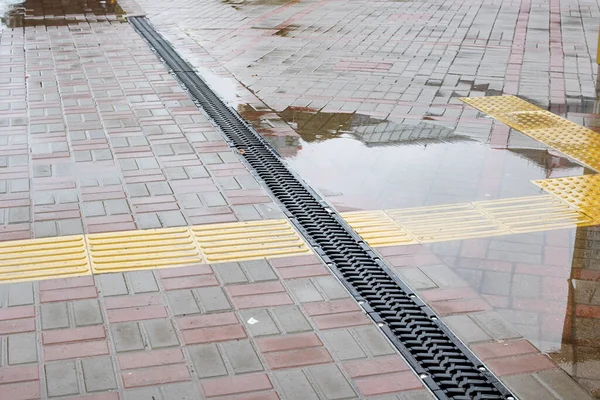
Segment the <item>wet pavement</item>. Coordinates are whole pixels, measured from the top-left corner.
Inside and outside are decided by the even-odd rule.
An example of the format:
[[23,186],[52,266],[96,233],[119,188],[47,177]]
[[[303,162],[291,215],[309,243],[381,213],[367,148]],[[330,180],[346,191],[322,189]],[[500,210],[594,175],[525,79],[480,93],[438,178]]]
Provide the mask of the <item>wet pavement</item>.
[[[599,133],[595,54],[600,7],[593,0],[495,1],[479,4],[456,1],[193,1],[41,1],[0,2],[0,208],[0,241],[16,240],[283,218],[282,212],[126,20],[127,15],[145,14],[218,94],[264,135],[294,170],[340,211],[398,209],[546,195],[530,181],[595,173],[558,152],[461,103],[457,98],[512,94]],[[304,398],[382,398],[375,388],[400,379],[402,384],[387,391],[398,399],[429,398],[414,375],[390,353],[373,350],[379,335],[365,337],[362,320],[345,327],[323,325],[310,302],[338,302],[329,273],[312,258],[236,266],[199,268],[217,277],[204,289],[204,279],[188,272],[130,272],[80,280],[3,285],[2,313],[19,304],[18,320],[31,318],[16,330],[1,330],[3,347],[10,349],[0,368],[31,377],[0,384],[0,393],[22,393],[25,399],[81,395],[91,399],[165,398],[242,395],[214,390],[220,375],[234,379],[253,373],[258,398],[292,398],[301,380]],[[581,389],[600,399],[600,231],[597,225],[568,228],[377,248],[389,263],[520,398],[589,398]],[[192,319],[215,311],[235,319],[226,330],[244,333],[238,350],[247,352],[252,367],[237,365],[230,336],[220,345],[192,340],[205,334],[191,328]],[[308,364],[277,366],[260,335],[317,337]],[[259,285],[252,268],[284,286],[267,295],[279,300],[247,313],[230,284]],[[140,323],[130,314],[120,321],[117,310],[137,306],[137,300],[165,316]],[[64,361],[58,359],[51,328],[70,336]],[[10,346],[27,346],[41,340],[36,355],[11,359]],[[51,301],[40,299],[46,293],[72,287],[89,293],[82,298],[70,292]],[[388,374],[365,377],[359,370],[373,368],[372,362],[388,366]],[[198,368],[200,357],[224,360],[213,372]],[[145,353],[174,365],[167,373],[147,361]],[[340,385],[333,393],[317,377],[321,372]],[[32,299],[13,300],[15,289],[26,287]],[[312,273],[286,275],[281,271],[292,265]],[[262,334],[248,321],[270,321]],[[92,353],[77,353],[75,342],[82,340]],[[114,293],[103,293],[102,282],[114,282]],[[206,309],[209,302],[228,304],[217,310]],[[111,378],[90,379],[92,369]],[[245,280],[228,280],[227,274],[238,276],[238,266]],[[81,318],[85,314],[101,316],[86,324]],[[198,314],[188,321],[178,313]]]

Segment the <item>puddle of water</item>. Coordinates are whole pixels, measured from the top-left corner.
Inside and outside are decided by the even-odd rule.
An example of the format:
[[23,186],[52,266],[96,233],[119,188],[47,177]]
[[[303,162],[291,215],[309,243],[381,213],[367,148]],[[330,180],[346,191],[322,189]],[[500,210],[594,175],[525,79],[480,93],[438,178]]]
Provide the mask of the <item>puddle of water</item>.
[[421,121],[402,124],[357,114],[318,113],[307,109],[287,109],[279,115],[293,126],[301,137],[296,153],[287,152],[286,160],[300,175],[332,201],[340,210],[401,208],[535,195],[541,192],[530,180],[583,174],[583,168],[563,157],[550,154],[547,150],[515,147],[508,150],[497,150],[471,137],[457,134],[449,128]]
[[445,280],[455,273],[455,279],[463,280],[485,300],[524,337],[549,356],[565,371],[596,397],[600,399],[600,227],[596,226],[507,236],[428,244],[427,248],[444,264],[452,270],[445,274]]
[[76,24],[85,20],[85,16],[108,17],[115,17],[123,16],[125,13],[115,0],[63,0],[59,1],[51,0],[28,0],[24,2],[13,2],[10,0],[0,0],[0,14],[2,16],[0,25],[11,28],[17,28],[29,26],[62,26],[72,24]]

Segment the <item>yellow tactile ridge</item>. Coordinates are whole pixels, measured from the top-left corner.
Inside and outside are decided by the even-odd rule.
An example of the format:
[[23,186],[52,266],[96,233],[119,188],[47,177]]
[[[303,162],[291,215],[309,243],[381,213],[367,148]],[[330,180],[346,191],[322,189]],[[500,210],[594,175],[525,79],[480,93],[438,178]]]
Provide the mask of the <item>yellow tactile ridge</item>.
[[600,224],[600,175],[584,175],[582,176],[560,178],[532,181],[535,184],[561,201],[570,205],[591,218]]
[[388,215],[383,210],[373,210],[375,211],[355,212],[348,212],[342,214],[347,223],[371,246],[388,246],[409,244],[418,242],[411,236]]
[[91,273],[88,255],[83,234],[76,236],[71,236],[4,242],[0,242],[0,281],[18,281],[49,278],[53,277],[86,275]]
[[534,105],[515,96],[497,96],[466,98],[459,98],[463,102],[472,106],[514,129],[518,130],[524,134],[561,152],[571,158],[596,171],[600,171],[600,135],[593,131]]
[[191,230],[207,262],[220,262],[257,259],[276,256],[288,256],[300,254],[306,254],[311,252],[307,245],[287,220],[268,220],[252,222],[207,225],[192,227]]

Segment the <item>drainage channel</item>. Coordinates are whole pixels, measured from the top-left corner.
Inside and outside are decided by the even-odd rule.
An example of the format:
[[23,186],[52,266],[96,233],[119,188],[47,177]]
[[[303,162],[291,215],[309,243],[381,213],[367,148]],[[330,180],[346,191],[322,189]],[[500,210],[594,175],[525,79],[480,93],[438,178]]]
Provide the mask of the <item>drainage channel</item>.
[[145,17],[132,17],[128,19],[186,88],[191,96],[227,137],[230,146],[236,148],[259,179],[263,181],[287,216],[319,255],[391,341],[426,385],[438,399],[501,399],[512,400],[516,398],[446,326],[426,304],[403,282],[397,277],[386,263],[348,226],[338,214],[292,171],[288,169],[277,154],[264,139],[231,108],[226,105],[195,72],[153,28]]

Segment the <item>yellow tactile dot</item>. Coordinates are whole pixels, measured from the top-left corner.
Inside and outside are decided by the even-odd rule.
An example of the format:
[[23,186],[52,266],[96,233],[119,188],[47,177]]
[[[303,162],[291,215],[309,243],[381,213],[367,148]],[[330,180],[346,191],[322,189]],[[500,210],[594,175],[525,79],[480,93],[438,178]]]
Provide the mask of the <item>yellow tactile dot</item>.
[[97,234],[89,234],[87,238],[94,272],[111,272],[172,266],[186,265],[203,262],[202,256],[188,227],[144,230]]
[[83,235],[72,236],[4,242],[0,242],[0,281],[14,281],[38,279],[66,276],[74,276],[90,274],[90,265]]
[[268,257],[288,256],[311,253],[311,250],[287,220],[272,220],[207,225],[192,227],[191,230],[207,262],[221,262],[257,259]]
[[341,214],[347,223],[371,246],[386,246],[401,245],[417,243],[404,229],[395,222],[382,210],[371,211],[349,212]]
[[600,175],[584,175],[582,176],[561,178],[533,181],[533,183],[537,185],[547,192],[597,221],[600,222]]

